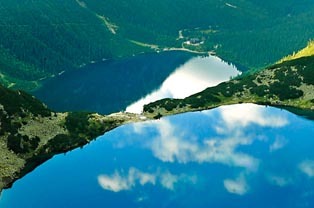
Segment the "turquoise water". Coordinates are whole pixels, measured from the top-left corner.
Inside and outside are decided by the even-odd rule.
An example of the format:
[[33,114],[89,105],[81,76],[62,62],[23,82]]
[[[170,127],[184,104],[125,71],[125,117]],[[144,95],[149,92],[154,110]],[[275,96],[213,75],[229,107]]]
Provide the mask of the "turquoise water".
[[9,208],[78,207],[212,207],[243,208],[247,207],[262,208],[268,207],[281,208],[314,207],[314,122],[276,108],[259,106],[251,104],[243,104],[217,108],[212,110],[185,114],[168,117],[155,121],[126,125],[107,133],[82,149],[78,149],[63,155],[56,156],[14,184],[12,188],[3,192],[0,201],[0,207]]

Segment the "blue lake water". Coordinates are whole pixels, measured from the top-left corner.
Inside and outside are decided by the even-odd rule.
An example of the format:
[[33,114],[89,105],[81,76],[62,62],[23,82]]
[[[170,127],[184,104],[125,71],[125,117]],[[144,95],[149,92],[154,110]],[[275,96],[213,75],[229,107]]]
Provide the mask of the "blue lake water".
[[234,67],[213,56],[200,57],[190,53],[179,51],[145,54],[119,60],[110,60],[88,65],[82,69],[64,73],[43,83],[43,87],[32,94],[48,105],[52,109],[58,111],[90,111],[105,114],[126,110],[133,112],[140,112],[144,104],[166,97],[180,98],[185,97],[217,84],[239,74],[239,71]]
[[48,161],[14,184],[12,188],[3,192],[0,201],[0,207],[7,208],[96,207],[210,207],[243,208],[247,207],[262,208],[268,207],[281,208],[314,207],[314,122],[276,108],[248,104],[221,107],[207,111],[189,113],[163,118],[159,120],[126,125],[107,133],[82,149],[77,149],[64,155],[59,155]]

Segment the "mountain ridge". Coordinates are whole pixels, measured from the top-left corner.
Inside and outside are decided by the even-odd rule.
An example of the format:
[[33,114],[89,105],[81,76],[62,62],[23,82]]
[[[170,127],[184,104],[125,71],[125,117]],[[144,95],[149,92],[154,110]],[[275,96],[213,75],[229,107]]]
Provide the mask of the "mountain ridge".
[[22,177],[50,158],[57,154],[64,153],[76,148],[81,147],[90,142],[97,137],[112,129],[129,122],[143,121],[143,119],[137,115],[128,113],[118,113],[107,115],[100,115],[95,113],[75,112],[58,113],[52,111],[34,97],[22,91],[17,91],[6,89],[0,85],[0,158],[3,158],[0,162],[0,193],[3,188],[8,188],[12,185],[14,181]]
[[[157,101],[144,106],[144,115],[150,118],[159,118],[163,116],[170,115],[192,111],[197,111],[209,109],[224,105],[243,103],[251,103],[275,106],[289,109],[294,112],[301,112],[298,114],[308,114],[313,120],[314,104],[314,55],[307,53],[308,56],[304,55],[303,57],[295,58],[270,66],[263,70],[252,73],[248,73],[213,87],[208,88],[201,92],[195,94],[183,99],[170,99],[168,98]],[[307,48],[312,46],[312,41]],[[305,50],[300,50],[300,54]]]

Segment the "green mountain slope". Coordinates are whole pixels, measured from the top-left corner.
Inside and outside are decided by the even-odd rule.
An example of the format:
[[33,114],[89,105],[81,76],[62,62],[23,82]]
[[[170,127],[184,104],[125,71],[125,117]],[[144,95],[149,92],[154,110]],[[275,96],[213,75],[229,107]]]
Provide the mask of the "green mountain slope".
[[[123,56],[129,56],[143,52],[168,48],[187,48],[200,51],[214,51],[222,58],[247,68],[259,68],[270,64],[287,54],[291,53],[297,48],[304,47],[309,39],[314,36],[313,26],[314,22],[314,2],[310,0],[303,0],[296,3],[292,0],[285,1],[281,0],[272,1],[240,0],[242,1],[202,0],[195,1],[185,0],[174,1],[170,0],[155,1],[151,0],[124,0],[120,1],[110,0],[48,0],[36,1],[0,0],[0,82],[6,86],[28,90],[38,87],[43,79],[54,76],[65,70],[72,70],[92,61],[98,61],[104,58],[117,58]],[[184,43],[195,38],[203,40],[202,44],[191,45]]]
[[278,63],[282,63],[286,61],[294,60],[302,57],[305,57],[314,55],[314,41],[312,40],[310,41],[309,41],[307,46],[299,51],[297,52],[295,52],[291,55],[289,55],[285,57],[279,61],[278,62]]
[[[183,0],[176,1],[166,0],[155,1],[151,0],[144,1],[138,0],[128,0],[120,1],[108,0],[104,1],[94,0],[83,0],[88,8],[99,14],[106,16],[113,22],[119,26],[118,30],[124,37],[151,44],[172,47],[180,47],[183,42],[193,38],[204,39],[204,44],[197,46],[185,46],[195,50],[208,51],[216,51],[221,58],[242,65],[247,68],[257,68],[271,64],[285,55],[292,53],[294,49],[304,47],[306,43],[314,34],[312,29],[314,20],[314,2],[309,0],[304,0],[296,2],[292,0],[285,1],[281,0],[272,1],[240,0],[242,1],[232,0],[228,1],[216,0],[201,0],[197,1]],[[181,39],[179,36],[179,31],[181,31]]]
[[7,188],[16,180],[29,172],[39,165],[52,157],[56,154],[62,153],[84,145],[103,133],[127,122],[141,120],[136,115],[119,113],[106,116],[102,116],[97,114],[83,113],[59,113],[53,112],[48,109],[39,101],[33,97],[22,91],[13,91],[0,86],[0,174],[0,193],[3,188]]
[[21,88],[28,89],[36,86],[39,80],[55,75],[65,70],[71,70],[91,61],[105,58],[109,58],[129,55],[147,50],[124,39],[117,35],[112,34],[102,19],[93,12],[81,7],[75,0],[63,1],[56,0],[28,1],[11,0],[13,1],[0,0],[0,70],[1,74],[0,81],[4,84],[12,87],[14,83],[16,88]]
[[164,115],[168,115],[190,111],[195,111],[213,108],[223,105],[242,103],[252,103],[276,106],[293,109],[294,108],[308,111],[308,114],[313,116],[314,108],[314,56],[308,56],[277,64],[256,73],[239,77],[227,82],[222,83],[217,86],[208,88],[201,92],[184,99],[165,99],[149,104],[144,107],[144,114],[150,117],[158,118]]

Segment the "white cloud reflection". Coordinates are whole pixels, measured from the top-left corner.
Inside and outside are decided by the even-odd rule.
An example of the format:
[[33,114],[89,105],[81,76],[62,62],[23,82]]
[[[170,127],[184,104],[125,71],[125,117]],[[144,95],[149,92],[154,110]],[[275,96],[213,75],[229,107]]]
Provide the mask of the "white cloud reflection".
[[306,160],[302,162],[299,165],[299,169],[305,174],[309,177],[311,178],[314,177],[314,161],[310,160]]
[[236,104],[238,105],[224,106],[220,107],[219,109],[222,120],[221,126],[217,127],[217,130],[221,132],[221,133],[225,132],[227,133],[235,129],[243,128],[247,127],[252,124],[254,124],[263,127],[271,127],[276,128],[285,126],[289,123],[286,117],[276,114],[274,115],[270,112],[266,111],[264,106],[260,106],[253,104]]
[[228,138],[216,138],[206,139],[201,142],[190,138],[191,137],[186,138],[182,129],[179,129],[166,120],[162,120],[155,124],[158,131],[158,137],[154,138],[148,146],[152,151],[155,157],[165,162],[174,162],[185,163],[192,162],[205,163],[203,162],[211,163],[215,162],[238,167],[242,167],[251,170],[256,170],[258,164],[258,160],[247,154],[236,151],[237,147],[243,145],[250,145],[252,142],[250,138],[238,135],[231,136]]
[[[167,119],[162,119],[156,122],[152,122],[144,124],[137,124],[133,125],[134,131],[139,134],[145,133],[145,128],[153,126],[157,132],[157,136],[152,139],[145,141],[145,147],[151,149],[154,156],[164,162],[171,162],[186,163],[190,162],[207,163],[219,163],[235,167],[241,167],[251,171],[256,171],[259,165],[259,160],[248,154],[238,150],[239,147],[251,145],[255,140],[265,140],[265,137],[248,135],[245,130],[249,125],[253,124],[264,127],[271,127],[275,128],[282,127],[288,124],[287,118],[277,114],[272,114],[265,110],[265,107],[251,104],[242,104],[222,107],[217,110],[219,114],[214,118],[215,122],[211,124],[215,129],[217,134],[208,138],[200,138],[187,132]],[[277,138],[273,145],[269,148],[274,151],[282,147],[285,143],[284,138]],[[211,111],[203,112],[209,115]]]
[[138,182],[140,185],[151,184],[155,184],[156,182],[156,176],[152,174],[142,172],[134,168],[130,168],[127,175],[125,176],[117,171],[117,170],[111,175],[101,175],[98,177],[98,181],[102,188],[106,190],[109,190],[115,192],[119,192],[124,190],[128,190],[132,189]]
[[163,173],[160,177],[160,182],[162,186],[170,190],[174,190],[174,185],[179,181],[180,177],[176,175],[174,175],[169,172],[167,172]]
[[[145,134],[147,131],[152,132],[152,127],[154,131],[153,137],[140,143],[143,147],[151,150],[154,157],[164,162],[175,163],[188,163],[192,162],[201,163],[217,163],[229,166],[242,168],[245,173],[234,179],[227,179],[223,181],[224,187],[228,192],[240,195],[246,194],[249,189],[248,183],[245,177],[258,171],[260,160],[254,156],[244,151],[241,147],[250,146],[256,141],[269,142],[268,138],[262,135],[256,135],[250,132],[250,128],[254,126],[272,128],[280,128],[286,126],[289,122],[287,118],[282,114],[275,113],[266,109],[265,107],[252,104],[241,104],[221,107],[213,111],[205,111],[201,114],[210,117],[208,129],[212,129],[213,132],[206,135],[197,136],[197,129],[191,131],[182,127],[176,123],[171,122],[171,119],[166,118],[153,122],[148,122],[144,124],[137,124],[133,125],[134,131],[138,134]],[[270,151],[275,151],[285,146],[286,142],[285,138],[281,137],[277,137],[274,142],[269,144]],[[290,182],[286,179],[274,176],[268,179],[274,184],[280,186],[285,186]],[[309,175],[314,174],[314,164],[312,168],[301,168]],[[167,183],[163,182],[162,185],[172,188]],[[176,177],[170,178],[169,181],[176,181]]]
[[240,174],[240,176],[235,179],[228,179],[224,180],[224,186],[226,190],[230,193],[239,195],[243,195],[247,193],[249,191],[249,187],[246,181],[244,174]]
[[191,176],[191,177],[183,174],[177,175],[173,174],[168,171],[159,171],[152,173],[143,172],[133,167],[131,167],[126,175],[121,171],[115,170],[114,174],[110,175],[102,175],[98,176],[98,182],[103,189],[115,192],[130,190],[134,188],[139,185],[144,186],[148,184],[155,185],[160,185],[166,189],[170,190],[174,190],[176,183],[183,181],[193,183],[195,180],[195,178]]
[[281,187],[285,187],[286,186],[291,185],[293,184],[293,180],[290,178],[285,177],[281,176],[273,175],[269,175],[267,178],[270,183],[277,186]]
[[[219,115],[215,119],[218,124],[216,128],[217,133],[216,138],[206,138],[201,141],[192,135],[186,135],[184,130],[165,119],[153,123],[154,128],[158,131],[158,136],[149,141],[146,146],[151,149],[155,157],[165,162],[173,162],[186,163],[191,162],[206,163],[222,163],[230,166],[241,167],[254,171],[258,168],[259,160],[248,154],[238,151],[238,147],[251,145],[255,140],[263,138],[261,137],[254,137],[249,135],[245,135],[245,128],[251,124],[253,124],[265,127],[281,127],[288,124],[288,120],[282,116],[267,114],[264,107],[251,104],[244,104],[242,105],[225,106],[218,109]],[[150,125],[136,124],[134,127],[135,132],[140,133],[144,132],[143,128]],[[284,140],[278,139],[272,147],[273,150],[280,148],[283,144]]]
[[277,136],[273,144],[271,144],[270,148],[270,152],[273,152],[283,148],[288,142],[284,137]]
[[211,56],[207,57],[196,57],[188,61],[188,62],[181,66],[165,80],[159,89],[155,91],[143,98],[127,107],[126,111],[134,113],[141,113],[144,105],[157,100],[164,98],[183,98],[206,89],[207,87],[214,86],[222,82],[230,79],[230,77],[238,75],[240,72],[233,66],[227,64],[217,57]]

